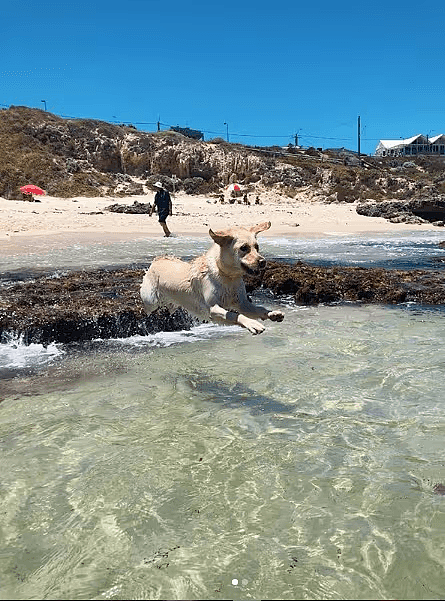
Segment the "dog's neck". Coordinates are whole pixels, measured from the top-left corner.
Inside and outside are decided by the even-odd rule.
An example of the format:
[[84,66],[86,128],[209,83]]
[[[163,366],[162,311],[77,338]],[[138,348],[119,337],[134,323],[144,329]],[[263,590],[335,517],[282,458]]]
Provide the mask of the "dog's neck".
[[231,280],[237,280],[241,277],[241,273],[237,274],[234,274],[233,271],[226,270],[228,269],[224,267],[224,263],[222,262],[220,257],[216,259],[216,264],[218,268],[219,274],[225,278]]
[[207,254],[208,260],[213,261],[217,268],[219,275],[226,279],[231,280],[237,280],[242,276],[242,272],[237,273],[234,269],[227,266],[224,263],[221,256],[221,247],[215,243],[209,250]]

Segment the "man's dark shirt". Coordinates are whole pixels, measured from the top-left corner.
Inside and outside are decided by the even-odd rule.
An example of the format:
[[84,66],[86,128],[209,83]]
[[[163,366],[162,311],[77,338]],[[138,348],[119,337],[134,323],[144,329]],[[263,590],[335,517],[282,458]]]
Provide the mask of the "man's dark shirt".
[[156,193],[154,201],[154,205],[157,209],[159,217],[159,221],[163,222],[167,217],[170,213],[171,209],[171,200],[169,192],[166,190],[160,190]]

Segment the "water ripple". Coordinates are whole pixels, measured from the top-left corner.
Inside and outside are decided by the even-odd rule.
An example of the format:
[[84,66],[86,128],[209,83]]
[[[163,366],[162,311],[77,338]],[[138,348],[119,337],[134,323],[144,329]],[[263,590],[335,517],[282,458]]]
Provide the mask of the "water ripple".
[[6,399],[0,406],[0,448],[2,455],[2,481],[0,485],[2,595],[9,598],[441,598],[444,561],[442,534],[445,524],[444,486],[443,441],[445,431],[444,322],[439,312],[422,313],[378,307],[337,306],[287,311],[284,324],[271,324],[260,338],[235,329],[216,330],[209,327],[175,340],[97,342],[84,352],[68,350],[42,371],[5,382]]

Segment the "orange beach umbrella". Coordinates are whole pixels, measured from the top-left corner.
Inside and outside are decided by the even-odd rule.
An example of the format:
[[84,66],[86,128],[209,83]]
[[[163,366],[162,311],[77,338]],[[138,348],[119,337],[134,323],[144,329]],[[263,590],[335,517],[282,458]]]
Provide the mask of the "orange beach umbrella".
[[39,187],[34,185],[27,185],[20,187],[20,191],[25,194],[45,195],[46,192]]

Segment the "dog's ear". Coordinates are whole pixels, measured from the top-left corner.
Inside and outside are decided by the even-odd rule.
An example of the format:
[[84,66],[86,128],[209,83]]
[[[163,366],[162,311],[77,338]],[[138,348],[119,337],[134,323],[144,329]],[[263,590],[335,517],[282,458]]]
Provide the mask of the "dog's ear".
[[266,230],[267,230],[271,227],[271,223],[270,221],[268,222],[264,222],[251,227],[250,230],[256,235],[260,232]]
[[233,237],[230,235],[226,233],[228,232],[221,231],[213,232],[210,228],[209,233],[209,234],[214,241],[216,243],[221,246],[226,246],[230,244],[233,240]]

